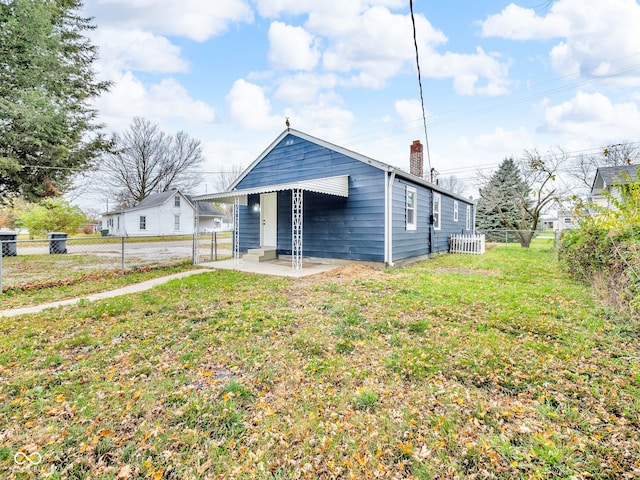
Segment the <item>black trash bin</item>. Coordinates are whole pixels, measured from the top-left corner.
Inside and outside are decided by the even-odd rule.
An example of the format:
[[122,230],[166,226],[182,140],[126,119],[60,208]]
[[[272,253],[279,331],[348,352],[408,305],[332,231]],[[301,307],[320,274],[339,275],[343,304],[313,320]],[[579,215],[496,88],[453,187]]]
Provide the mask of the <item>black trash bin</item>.
[[8,256],[17,256],[17,242],[16,244],[17,236],[17,232],[13,231],[0,231],[0,242],[2,242],[2,251],[1,253],[3,257]]
[[51,232],[48,234],[49,244],[49,254],[67,254],[67,233],[59,232]]
[[108,236],[109,232],[109,230],[107,229],[103,229],[101,230],[100,230],[102,238],[103,237],[104,237]]

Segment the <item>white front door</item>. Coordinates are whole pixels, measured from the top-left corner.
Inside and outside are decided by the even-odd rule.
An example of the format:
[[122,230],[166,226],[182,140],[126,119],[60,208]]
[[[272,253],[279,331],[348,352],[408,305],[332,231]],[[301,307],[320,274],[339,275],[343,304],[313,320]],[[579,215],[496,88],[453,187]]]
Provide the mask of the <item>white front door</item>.
[[277,193],[260,194],[260,214],[261,234],[260,239],[262,247],[277,247]]

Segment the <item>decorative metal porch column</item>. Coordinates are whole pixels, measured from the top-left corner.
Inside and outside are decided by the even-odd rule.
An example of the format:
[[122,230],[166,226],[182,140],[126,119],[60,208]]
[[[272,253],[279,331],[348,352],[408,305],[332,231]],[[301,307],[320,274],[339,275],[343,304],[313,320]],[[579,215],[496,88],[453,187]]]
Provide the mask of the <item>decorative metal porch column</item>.
[[199,263],[199,206],[200,202],[196,200],[195,204],[194,221],[193,246],[193,264],[196,265]]
[[295,273],[299,272],[302,268],[303,233],[303,189],[296,188],[292,190],[292,268]]
[[239,249],[239,244],[240,210],[240,199],[237,195],[234,198],[234,204],[233,213],[234,219],[233,242],[233,252],[234,266],[238,267],[240,258]]

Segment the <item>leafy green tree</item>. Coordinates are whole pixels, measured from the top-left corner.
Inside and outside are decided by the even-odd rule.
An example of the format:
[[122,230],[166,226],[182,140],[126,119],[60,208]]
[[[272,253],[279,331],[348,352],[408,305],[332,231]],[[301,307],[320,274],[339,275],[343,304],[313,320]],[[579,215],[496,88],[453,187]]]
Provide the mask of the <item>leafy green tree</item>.
[[76,207],[61,199],[53,199],[49,198],[41,201],[41,203],[23,213],[16,222],[20,227],[29,229],[30,237],[47,234],[49,232],[65,232],[70,234],[76,232],[79,226],[86,223],[86,217],[80,208]]
[[19,194],[30,200],[57,195],[67,187],[69,179],[76,173],[86,168],[90,160],[107,147],[96,122],[97,113],[88,103],[108,88],[109,83],[97,81],[92,65],[96,57],[96,47],[90,44],[83,33],[94,28],[90,20],[76,14],[82,5],[81,0],[1,0],[0,5],[0,203],[6,203]]

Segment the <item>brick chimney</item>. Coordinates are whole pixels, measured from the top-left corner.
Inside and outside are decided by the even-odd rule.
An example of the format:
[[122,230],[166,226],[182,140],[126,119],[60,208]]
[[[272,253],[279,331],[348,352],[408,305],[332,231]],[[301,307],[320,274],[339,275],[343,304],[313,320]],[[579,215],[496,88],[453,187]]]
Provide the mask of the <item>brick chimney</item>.
[[414,140],[410,148],[410,173],[419,177],[423,179],[423,146],[419,140]]

